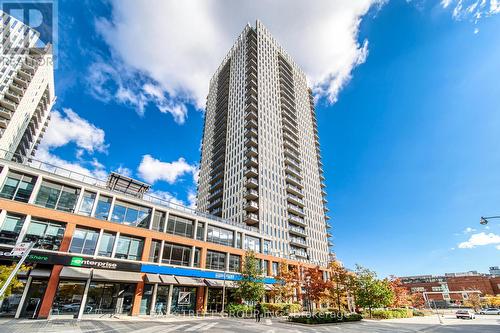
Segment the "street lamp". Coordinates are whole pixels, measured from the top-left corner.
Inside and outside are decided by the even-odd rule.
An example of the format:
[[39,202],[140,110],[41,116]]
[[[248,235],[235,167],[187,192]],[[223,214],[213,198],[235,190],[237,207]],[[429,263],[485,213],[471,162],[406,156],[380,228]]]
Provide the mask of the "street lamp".
[[500,219],[500,216],[495,216],[483,217],[483,215],[480,219],[480,224],[483,225],[487,225],[489,221],[487,220],[490,219]]

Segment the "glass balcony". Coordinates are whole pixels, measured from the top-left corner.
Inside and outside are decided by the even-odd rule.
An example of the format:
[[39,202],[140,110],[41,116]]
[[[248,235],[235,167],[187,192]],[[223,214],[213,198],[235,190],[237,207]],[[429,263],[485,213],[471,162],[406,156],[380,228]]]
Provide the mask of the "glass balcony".
[[290,225],[289,224],[288,229],[289,233],[292,234],[298,235],[304,237],[306,237],[306,232],[304,228],[296,226]]
[[299,206],[303,208],[304,206],[304,204],[303,199],[297,196],[290,194],[288,194],[287,197],[287,201],[291,203]]
[[296,205],[292,204],[289,203],[287,206],[287,210],[291,213],[301,216],[305,216],[304,209]]
[[287,173],[286,176],[286,182],[295,186],[298,187],[302,188],[301,179],[291,175]]
[[254,167],[258,166],[258,159],[255,157],[248,157],[245,162],[246,165],[249,166],[254,166]]
[[255,178],[248,178],[246,183],[246,187],[249,188],[257,188],[258,186],[258,180]]
[[301,188],[295,186],[288,183],[286,189],[288,193],[291,193],[296,195],[300,197],[303,197],[303,193]]
[[258,211],[259,207],[257,202],[253,201],[248,201],[245,207],[245,210],[248,211],[254,212]]
[[258,191],[254,189],[249,189],[245,192],[244,196],[245,198],[250,200],[257,199],[259,196]]
[[249,157],[256,157],[258,154],[258,149],[254,147],[248,147],[246,151],[246,156]]
[[13,102],[6,99],[1,99],[0,101],[0,105],[12,111],[15,111],[16,109],[16,104]]
[[290,239],[289,240],[291,245],[299,246],[300,247],[307,248],[307,245],[306,240],[298,237],[290,237]]
[[259,223],[259,219],[257,214],[253,213],[247,213],[245,217],[245,222],[250,225],[253,225]]
[[245,139],[245,146],[250,147],[256,147],[258,146],[258,142],[256,138],[252,137]]
[[0,117],[6,119],[11,119],[12,113],[13,112],[3,107],[0,107]]
[[250,167],[245,170],[245,176],[250,177],[257,177],[258,175],[258,169],[254,167]]

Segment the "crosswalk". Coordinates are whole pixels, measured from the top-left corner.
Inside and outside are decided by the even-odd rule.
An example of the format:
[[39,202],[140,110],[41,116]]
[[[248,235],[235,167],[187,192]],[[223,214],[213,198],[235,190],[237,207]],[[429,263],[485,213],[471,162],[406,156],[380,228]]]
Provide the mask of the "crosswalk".
[[211,322],[193,323],[167,324],[155,324],[155,325],[133,330],[133,333],[153,333],[158,332],[165,333],[172,332],[170,333],[183,332],[203,332],[208,331],[220,323],[218,322],[209,321]]

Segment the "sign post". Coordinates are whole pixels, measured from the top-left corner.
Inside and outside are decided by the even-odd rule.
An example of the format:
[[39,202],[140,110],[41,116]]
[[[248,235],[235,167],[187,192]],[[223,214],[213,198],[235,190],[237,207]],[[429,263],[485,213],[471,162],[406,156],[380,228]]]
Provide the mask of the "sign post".
[[17,273],[28,256],[32,248],[34,247],[35,243],[20,243],[15,245],[15,246],[10,253],[14,256],[21,256],[21,258],[9,276],[0,290],[0,298],[1,298],[7,289],[11,282],[14,277]]

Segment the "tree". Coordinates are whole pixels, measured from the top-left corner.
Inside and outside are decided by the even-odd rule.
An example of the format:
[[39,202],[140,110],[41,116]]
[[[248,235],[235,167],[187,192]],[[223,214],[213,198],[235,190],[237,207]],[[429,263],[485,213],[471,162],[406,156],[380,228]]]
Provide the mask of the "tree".
[[409,296],[407,288],[405,288],[402,284],[400,279],[394,276],[391,276],[389,280],[389,285],[394,295],[393,300],[390,306],[394,308],[401,308],[409,306]]
[[298,276],[296,269],[290,269],[288,264],[283,260],[279,265],[278,275],[274,276],[276,281],[270,294],[278,301],[285,302],[290,302],[295,294],[295,290],[300,287]]
[[425,305],[425,300],[423,296],[423,293],[419,292],[416,292],[410,295],[410,305],[416,308],[423,308]]
[[382,280],[378,280],[375,272],[358,265],[356,267],[356,288],[355,301],[358,306],[369,309],[370,319],[372,316],[372,308],[385,307],[392,303],[394,296],[387,279]]
[[245,255],[241,273],[242,277],[237,283],[236,295],[245,301],[250,302],[254,302],[260,300],[264,295],[265,291],[264,284],[262,280],[262,272],[259,261],[255,256],[255,253],[252,251],[247,251]]
[[474,311],[479,311],[479,310],[481,307],[481,299],[479,294],[477,293],[470,293],[467,298],[464,302],[464,305],[468,307],[470,307],[474,309]]
[[320,303],[322,299],[324,299],[326,295],[327,284],[323,277],[323,272],[317,267],[311,268],[307,268],[304,275],[305,279],[304,284],[305,295],[309,302],[309,309],[311,313],[312,303]]
[[348,299],[350,293],[354,292],[355,275],[344,268],[340,262],[336,261],[332,261],[329,265],[330,273],[330,280],[327,285],[327,290],[328,296],[332,302],[339,312],[348,307],[347,302],[348,304],[347,298]]
[[485,307],[496,307],[496,308],[500,307],[500,295],[494,296],[490,295],[486,295],[483,299],[484,299]]
[[[13,264],[9,266],[5,265],[0,265],[0,287],[2,287],[8,278],[11,273],[14,269],[16,265],[14,262]],[[10,284],[0,299],[6,298],[7,297],[11,295],[13,290],[17,288],[22,287],[23,285],[17,278],[17,276],[13,276],[15,277],[12,279]],[[19,271],[25,271],[29,268],[23,265],[20,269]]]

